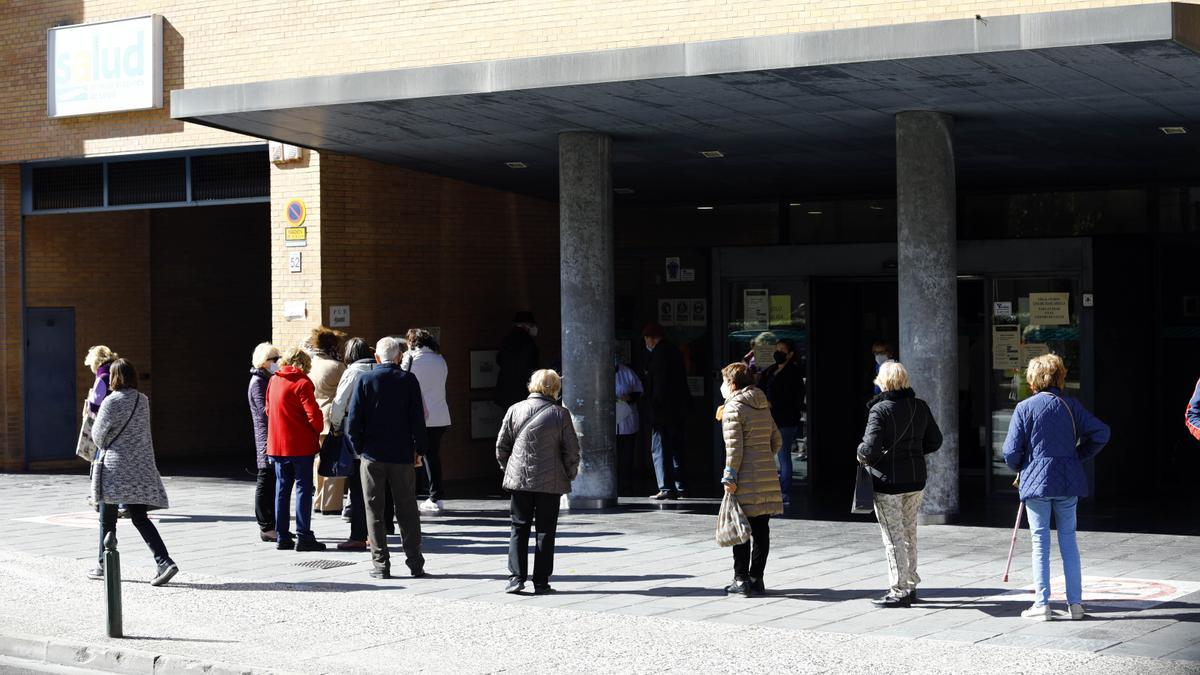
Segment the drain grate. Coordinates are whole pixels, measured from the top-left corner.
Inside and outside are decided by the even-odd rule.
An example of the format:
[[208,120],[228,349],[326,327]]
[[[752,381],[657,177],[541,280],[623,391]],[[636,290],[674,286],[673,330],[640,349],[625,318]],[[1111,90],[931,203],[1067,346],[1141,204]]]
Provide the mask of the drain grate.
[[311,560],[293,564],[294,566],[315,569],[332,569],[340,567],[354,565],[355,563],[346,561],[336,560]]

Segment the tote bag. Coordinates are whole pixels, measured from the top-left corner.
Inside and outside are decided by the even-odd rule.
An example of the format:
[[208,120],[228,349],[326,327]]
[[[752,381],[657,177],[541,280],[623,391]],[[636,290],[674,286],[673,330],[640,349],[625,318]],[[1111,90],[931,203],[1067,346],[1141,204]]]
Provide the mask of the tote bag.
[[82,423],[79,436],[77,442],[76,455],[80,458],[88,462],[94,462],[97,451],[97,447],[92,437],[92,430],[94,419],[89,413],[88,404],[85,400],[83,407]]
[[751,534],[748,520],[733,494],[726,492],[723,498],[718,516],[716,535],[717,544],[722,547],[728,547],[738,545],[749,541]]
[[874,490],[871,470],[866,466],[859,464],[856,478],[851,510],[851,514],[868,514],[874,512]]

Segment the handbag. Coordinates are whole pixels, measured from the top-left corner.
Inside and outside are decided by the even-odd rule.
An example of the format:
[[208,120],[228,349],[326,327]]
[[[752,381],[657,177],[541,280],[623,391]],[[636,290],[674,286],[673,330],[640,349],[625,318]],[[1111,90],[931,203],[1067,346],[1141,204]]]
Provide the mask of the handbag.
[[318,467],[318,475],[325,477],[346,477],[350,475],[354,459],[344,434],[336,434],[330,433],[326,437],[320,449]]
[[[874,498],[875,494],[872,477],[874,472],[869,466],[859,464],[857,472],[851,510],[851,514],[871,514],[874,510]],[[882,480],[882,474],[879,475]]]
[[719,512],[715,537],[719,547],[729,547],[743,544],[750,540],[751,534],[749,522],[733,494],[726,491],[722,501]]
[[89,406],[85,400],[83,409],[81,426],[79,436],[77,441],[76,456],[88,462],[94,462],[98,448],[92,436],[92,428],[94,423],[94,419],[89,413]]

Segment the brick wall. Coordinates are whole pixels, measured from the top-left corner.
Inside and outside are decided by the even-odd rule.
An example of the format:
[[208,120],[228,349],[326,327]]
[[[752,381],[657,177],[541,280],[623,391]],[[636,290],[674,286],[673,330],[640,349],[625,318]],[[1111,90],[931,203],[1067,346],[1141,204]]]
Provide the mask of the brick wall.
[[442,348],[449,367],[448,393],[453,425],[442,446],[448,480],[496,476],[493,439],[470,441],[470,399],[489,399],[492,392],[469,390],[469,351],[495,348],[510,328],[513,311],[528,308],[536,314],[542,330],[538,339],[545,366],[557,361],[559,350],[559,265],[558,210],[556,204],[328,152],[321,157],[321,319],[313,315],[309,324],[328,318],[328,306],[346,304],[351,308],[350,334],[373,342],[386,334],[401,334],[411,327],[441,327]]
[[[245,140],[240,136],[171,120],[168,115],[170,90],[253,81],[708,40],[876,25],[1149,3],[1155,0],[844,0],[730,2],[722,0],[459,0],[319,2],[218,0],[47,0],[7,4],[0,16],[0,161],[77,156],[219,144]],[[46,29],[58,25],[132,17],[154,12],[164,15],[164,87],[168,94],[162,110],[51,120],[45,116]]]
[[[321,154],[304,150],[302,162],[271,166],[271,200],[268,218],[271,256],[271,313],[272,341],[282,349],[303,343],[307,339],[312,328],[322,322],[321,297],[322,282],[321,267],[322,215]],[[307,228],[307,245],[301,248],[288,248],[284,239],[284,230],[288,225],[285,214],[286,204],[293,199],[299,199],[305,203],[307,214],[303,226]],[[284,318],[284,302],[301,301],[307,303],[307,317],[302,320],[288,320]],[[289,270],[289,256],[293,251],[301,254],[302,272],[294,273]]]
[[20,267],[20,171],[17,165],[0,165],[0,415],[4,425],[0,427],[0,472],[23,469],[24,461],[23,417],[22,412],[22,323]]

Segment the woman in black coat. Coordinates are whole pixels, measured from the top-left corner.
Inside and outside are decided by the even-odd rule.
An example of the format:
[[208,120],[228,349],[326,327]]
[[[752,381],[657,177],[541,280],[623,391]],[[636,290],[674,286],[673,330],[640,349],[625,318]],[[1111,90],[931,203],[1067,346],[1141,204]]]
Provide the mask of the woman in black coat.
[[255,495],[255,513],[260,532],[260,539],[265,542],[275,542],[277,538],[275,530],[275,476],[273,467],[269,464],[266,456],[267,436],[267,423],[265,398],[268,383],[278,366],[280,355],[279,350],[270,343],[264,342],[256,347],[253,354],[248,391],[248,400],[255,438],[257,469]]
[[926,402],[916,397],[904,366],[895,360],[882,364],[875,382],[882,392],[871,400],[869,416],[863,440],[857,451],[858,461],[871,469],[874,476],[875,510],[881,529],[889,568],[890,588],[886,595],[871,602],[880,608],[908,607],[917,601],[916,588],[918,584],[916,536],[917,520],[927,476],[925,456],[939,449],[944,438]]

